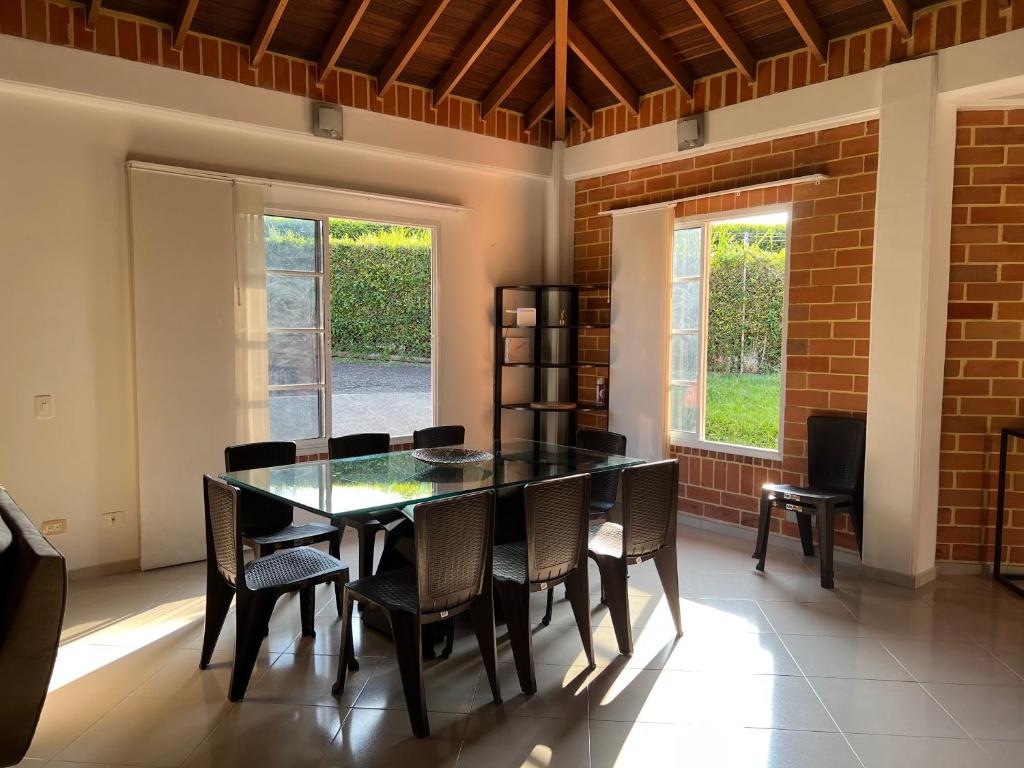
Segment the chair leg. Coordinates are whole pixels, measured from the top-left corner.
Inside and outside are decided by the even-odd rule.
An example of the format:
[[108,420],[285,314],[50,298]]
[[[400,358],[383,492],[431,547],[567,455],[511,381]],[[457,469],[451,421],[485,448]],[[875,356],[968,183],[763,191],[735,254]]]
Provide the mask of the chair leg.
[[[805,556],[810,557],[814,555],[814,549],[812,523],[810,515],[802,513],[797,513],[796,515],[803,552]],[[820,538],[820,529],[819,531],[819,540]]]
[[440,655],[442,659],[448,659],[453,651],[455,634],[455,624],[454,620],[448,620],[444,622],[445,640],[445,644]]
[[235,593],[234,589],[223,580],[214,568],[208,571],[206,598],[206,612],[203,645],[199,667],[203,670],[207,668],[214,652],[221,631]]
[[529,590],[527,585],[495,580],[495,587],[498,591],[504,611],[509,639],[522,692],[526,694],[535,693],[537,689],[534,660],[532,650],[532,634],[529,616]]
[[758,559],[757,570],[764,571],[767,546],[770,530],[772,504],[766,492],[762,492],[760,506],[759,525],[755,549],[753,557]]
[[343,614],[341,644],[342,652],[339,659],[337,679],[332,689],[332,694],[337,697],[343,693],[346,681],[347,671],[358,671],[358,662],[354,654],[352,620],[353,614],[353,599],[351,594],[348,590],[343,588]]
[[[335,558],[340,560],[340,546],[343,532],[343,528],[336,528],[336,536],[329,541],[329,552]],[[344,617],[343,604],[343,583],[339,580],[334,582],[336,609],[339,617]]]
[[833,562],[834,550],[834,508],[829,502],[819,508],[817,516],[819,539],[821,577],[821,587],[828,589],[834,589],[834,566]]
[[235,655],[229,690],[229,700],[235,702],[243,700],[253,670],[276,602],[278,598],[278,593],[252,593],[248,599],[238,606],[235,651]]
[[429,734],[429,725],[426,707],[422,660],[422,639],[421,626],[417,616],[407,613],[396,611],[390,613],[390,617],[396,655],[407,708],[413,732],[418,738],[426,738]]
[[496,632],[494,614],[494,593],[491,585],[487,584],[482,594],[472,602],[469,611],[492,693],[492,699],[495,704],[502,704],[500,686],[497,675]]
[[680,609],[678,577],[677,548],[674,539],[671,544],[666,545],[655,555],[654,560],[659,576],[674,623],[678,638],[683,635]]
[[[549,626],[552,618],[553,610],[554,588],[547,590],[546,601],[546,608],[545,613],[541,620],[540,624],[543,626]],[[567,598],[568,596],[568,589],[567,591]]]
[[299,594],[300,598],[300,612],[302,636],[307,637],[315,637],[314,619],[315,615],[315,586],[308,586],[301,589]]
[[379,526],[373,523],[365,523],[359,527],[358,532],[359,561],[358,565],[359,569],[359,578],[365,578],[373,574],[373,568],[375,539]]
[[607,557],[602,556],[596,559],[600,574],[620,653],[624,655],[631,655],[633,651],[633,642],[630,623],[626,563],[625,558]]
[[859,553],[863,557],[863,525],[862,510],[855,505],[848,508],[854,531]]
[[567,595],[574,614],[589,667],[594,669],[595,665],[589,597],[589,582],[586,562],[568,575],[565,582]]

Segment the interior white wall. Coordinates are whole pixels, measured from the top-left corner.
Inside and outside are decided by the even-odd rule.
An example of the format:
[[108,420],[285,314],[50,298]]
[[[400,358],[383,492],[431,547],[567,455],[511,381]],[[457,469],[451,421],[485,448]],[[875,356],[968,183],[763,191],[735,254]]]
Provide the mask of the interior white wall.
[[[36,523],[53,518],[68,518],[68,534],[53,538],[73,569],[134,560],[138,557],[138,494],[132,349],[131,290],[125,160],[139,159],[275,178],[296,178],[324,184],[431,199],[440,196],[473,209],[446,220],[439,237],[452,248],[441,253],[445,283],[439,335],[450,342],[454,357],[444,359],[438,418],[465,423],[472,439],[490,438],[493,285],[540,280],[544,235],[545,180],[532,173],[490,171],[473,164],[441,162],[391,151],[375,152],[284,132],[252,131],[228,121],[199,119],[169,110],[140,109],[130,104],[0,84],[0,146],[3,150],[3,182],[0,186],[0,429],[0,479]],[[35,420],[31,401],[35,394],[54,395],[55,418]],[[101,529],[101,514],[116,509],[127,513],[124,527]],[[193,78],[183,73],[175,88],[192,87]],[[93,55],[82,60],[84,66],[110,59]],[[276,96],[256,89],[235,86],[258,95]]]

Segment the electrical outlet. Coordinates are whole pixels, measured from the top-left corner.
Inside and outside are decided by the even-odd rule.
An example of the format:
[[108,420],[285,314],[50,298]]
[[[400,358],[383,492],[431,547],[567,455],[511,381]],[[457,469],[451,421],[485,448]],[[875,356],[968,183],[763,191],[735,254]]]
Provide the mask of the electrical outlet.
[[115,527],[122,526],[125,521],[125,513],[122,511],[113,511],[102,515],[103,522],[105,527]]
[[41,419],[51,419],[54,415],[54,408],[53,397],[50,395],[38,395],[34,397],[34,409],[36,418]]
[[44,536],[63,534],[67,532],[67,519],[55,519],[53,520],[47,520],[42,522],[41,529]]

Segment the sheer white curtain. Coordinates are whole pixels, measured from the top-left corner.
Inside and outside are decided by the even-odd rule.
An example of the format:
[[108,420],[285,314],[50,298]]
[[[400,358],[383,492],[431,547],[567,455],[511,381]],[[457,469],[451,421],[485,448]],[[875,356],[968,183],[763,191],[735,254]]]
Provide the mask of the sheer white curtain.
[[266,266],[264,247],[264,184],[235,181],[233,191],[235,247],[235,340],[236,438],[238,442],[249,442],[269,439],[269,401]]

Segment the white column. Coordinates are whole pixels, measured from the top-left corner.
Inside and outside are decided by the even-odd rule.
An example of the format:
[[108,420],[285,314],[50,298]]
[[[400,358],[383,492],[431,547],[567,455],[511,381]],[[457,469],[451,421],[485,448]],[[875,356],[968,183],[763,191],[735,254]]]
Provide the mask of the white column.
[[864,563],[870,572],[897,582],[918,586],[934,577],[941,405],[945,344],[955,113],[952,105],[938,98],[936,57],[928,57],[884,68],[880,122],[869,365],[864,538]]
[[543,281],[549,283],[572,283],[573,271],[574,241],[574,182],[567,180],[565,176],[565,155],[566,149],[564,141],[554,141],[552,145],[552,155],[551,176],[546,190],[545,211],[546,220],[543,267]]

